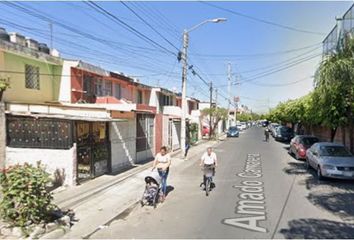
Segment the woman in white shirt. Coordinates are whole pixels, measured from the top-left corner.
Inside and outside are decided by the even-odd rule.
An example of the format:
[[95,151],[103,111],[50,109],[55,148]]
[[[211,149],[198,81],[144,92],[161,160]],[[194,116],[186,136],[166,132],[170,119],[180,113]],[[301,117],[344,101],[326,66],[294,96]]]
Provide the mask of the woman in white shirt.
[[[215,153],[213,152],[211,147],[208,147],[207,150],[208,151],[204,153],[201,158],[200,166],[207,167],[213,167],[213,177],[215,174],[215,168],[216,168],[218,163],[217,162],[217,157]],[[206,178],[204,174],[203,176],[203,183],[200,185],[204,184],[205,187]],[[216,184],[212,183],[213,186],[216,186],[214,185]]]
[[169,172],[169,168],[171,164],[171,161],[170,156],[167,152],[167,148],[164,146],[160,148],[160,152],[156,154],[153,164],[153,166],[152,170],[154,170],[156,167],[161,178],[162,190],[163,194],[162,197],[162,201],[164,201],[166,196],[167,186],[167,177]]

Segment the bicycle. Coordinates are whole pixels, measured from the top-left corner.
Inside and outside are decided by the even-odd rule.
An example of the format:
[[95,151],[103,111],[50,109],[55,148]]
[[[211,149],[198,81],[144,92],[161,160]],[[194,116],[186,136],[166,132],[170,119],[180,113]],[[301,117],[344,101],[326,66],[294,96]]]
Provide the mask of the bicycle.
[[203,165],[205,166],[201,169],[204,171],[204,183],[203,183],[205,187],[206,196],[209,196],[209,194],[212,188],[212,180],[214,173],[215,166],[213,165]]

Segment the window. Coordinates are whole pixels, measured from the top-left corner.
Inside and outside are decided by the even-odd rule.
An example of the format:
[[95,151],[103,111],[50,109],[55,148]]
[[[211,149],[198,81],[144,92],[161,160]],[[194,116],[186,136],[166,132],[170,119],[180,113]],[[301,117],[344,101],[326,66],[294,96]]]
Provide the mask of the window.
[[25,87],[29,89],[35,89],[39,90],[40,88],[39,70],[39,67],[34,66],[25,64]]
[[96,80],[96,96],[102,97],[103,96],[112,96],[112,85],[111,81],[105,81],[101,79],[97,79],[99,80]]
[[112,82],[110,81],[104,81],[104,83],[103,96],[112,96]]
[[138,104],[142,104],[143,102],[143,94],[141,90],[138,90],[137,101]]
[[121,99],[121,85],[120,84],[116,84],[115,82],[114,87],[114,95],[117,99]]
[[66,120],[54,119],[40,119],[21,117],[7,117],[7,146],[17,148],[36,148],[59,149],[69,149],[73,146],[72,129],[72,125],[71,121]]
[[94,95],[93,86],[93,77],[86,75],[84,75],[83,82],[84,80],[83,85],[83,89],[86,93],[89,97],[90,96]]
[[96,82],[96,86],[95,93],[96,91],[96,96],[103,96],[103,81],[101,79],[97,79]]

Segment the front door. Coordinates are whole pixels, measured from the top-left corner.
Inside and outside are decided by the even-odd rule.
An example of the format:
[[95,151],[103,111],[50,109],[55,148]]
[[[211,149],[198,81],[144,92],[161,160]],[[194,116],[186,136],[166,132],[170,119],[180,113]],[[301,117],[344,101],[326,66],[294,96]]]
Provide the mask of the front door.
[[77,158],[78,159],[77,168],[78,180],[79,182],[99,176],[104,174],[108,172],[109,161],[110,157],[109,150],[109,144],[107,126],[106,122],[77,122],[76,125]]

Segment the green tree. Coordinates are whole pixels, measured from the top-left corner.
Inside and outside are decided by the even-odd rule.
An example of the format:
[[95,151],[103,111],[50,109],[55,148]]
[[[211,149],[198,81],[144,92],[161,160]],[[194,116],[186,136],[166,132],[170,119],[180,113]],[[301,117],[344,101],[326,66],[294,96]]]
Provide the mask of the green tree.
[[202,114],[205,116],[211,116],[211,117],[213,121],[210,131],[209,137],[215,137],[215,130],[219,122],[220,121],[227,120],[228,116],[228,110],[224,108],[207,108],[202,110]]
[[318,103],[321,106],[320,113],[323,118],[323,124],[331,129],[331,141],[333,141],[336,131],[338,127],[347,125],[349,126],[350,142],[350,148],[353,152],[353,112],[354,98],[353,100],[354,90],[354,40],[348,37],[344,41],[344,46],[338,48],[335,54],[333,54],[325,58],[321,63],[315,79],[315,90]]

